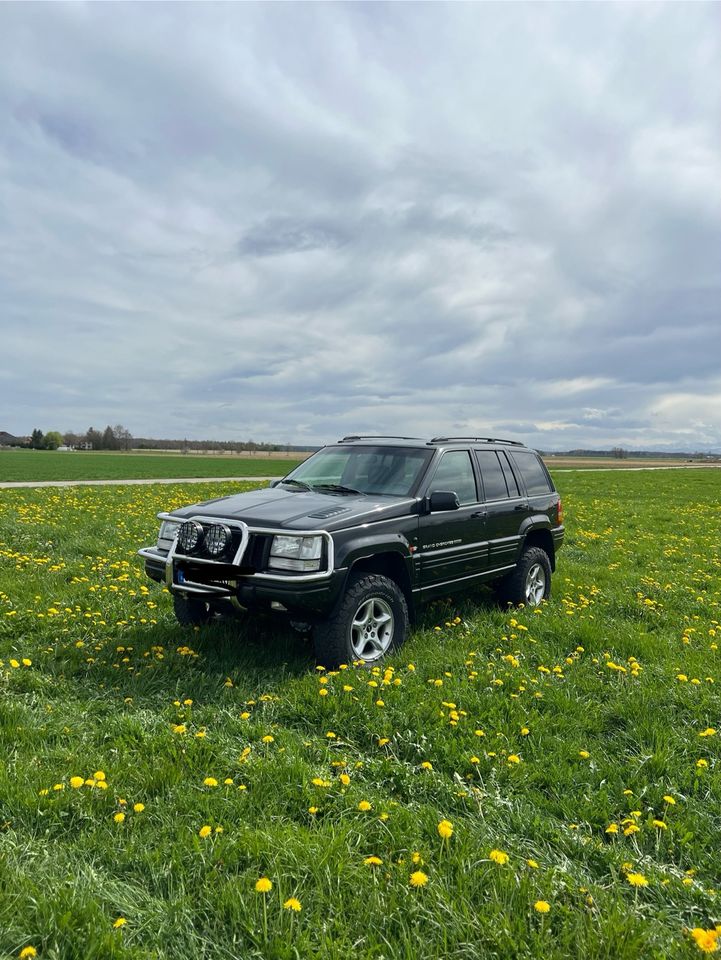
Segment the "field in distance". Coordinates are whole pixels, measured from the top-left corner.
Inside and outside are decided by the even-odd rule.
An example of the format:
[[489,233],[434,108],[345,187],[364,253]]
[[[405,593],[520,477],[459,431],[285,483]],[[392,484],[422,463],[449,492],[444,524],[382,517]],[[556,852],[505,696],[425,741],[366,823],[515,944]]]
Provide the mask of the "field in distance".
[[[160,479],[284,476],[308,455],[283,451],[249,453],[237,455],[219,452],[215,454],[129,451],[125,452],[76,451],[4,450],[0,453],[0,482],[41,482],[46,481]],[[632,469],[669,467],[676,468],[721,465],[696,461],[690,462],[677,458],[641,459],[615,459],[607,457],[568,457],[559,455],[544,457],[550,470]]]
[[0,482],[79,480],[243,477],[285,476],[304,457],[290,459],[284,455],[275,458],[259,454],[243,457],[228,455],[176,455],[165,453],[129,453],[73,451],[8,450],[0,452]]

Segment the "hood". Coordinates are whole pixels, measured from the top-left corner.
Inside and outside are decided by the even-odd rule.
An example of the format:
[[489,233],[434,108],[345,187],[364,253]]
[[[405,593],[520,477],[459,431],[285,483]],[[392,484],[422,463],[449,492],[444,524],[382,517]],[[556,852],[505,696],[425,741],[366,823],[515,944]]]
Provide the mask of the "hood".
[[297,530],[332,530],[393,517],[409,515],[416,501],[412,498],[382,497],[367,495],[338,494],[290,490],[281,486],[250,491],[203,502],[173,511],[173,516],[181,518],[197,515],[242,520],[250,526]]

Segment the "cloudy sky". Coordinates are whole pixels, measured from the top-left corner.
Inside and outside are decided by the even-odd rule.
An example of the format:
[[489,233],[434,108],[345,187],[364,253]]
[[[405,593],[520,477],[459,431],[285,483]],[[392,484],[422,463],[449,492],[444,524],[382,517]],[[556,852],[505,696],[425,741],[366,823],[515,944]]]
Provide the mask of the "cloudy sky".
[[352,431],[430,435],[443,432],[509,436],[548,450],[584,446],[721,450],[721,4],[383,4],[55,4],[0,3],[0,429],[25,434],[35,428],[83,431],[121,422],[136,436],[324,442]]

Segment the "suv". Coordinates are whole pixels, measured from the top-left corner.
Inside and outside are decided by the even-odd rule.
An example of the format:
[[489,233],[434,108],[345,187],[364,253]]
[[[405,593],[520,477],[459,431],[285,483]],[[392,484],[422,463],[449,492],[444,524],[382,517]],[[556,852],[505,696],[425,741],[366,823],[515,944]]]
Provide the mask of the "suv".
[[549,596],[556,555],[564,537],[561,500],[539,455],[518,442],[486,438],[437,437],[427,441],[403,437],[349,436],[320,450],[284,477],[266,488],[215,499],[158,515],[161,525],[156,545],[139,550],[148,575],[172,591],[176,619],[185,626],[205,623],[217,612],[274,610],[285,614],[297,630],[312,632],[318,662],[330,668],[359,660],[370,664],[401,645],[421,602],[481,583],[490,583],[505,603],[536,605]]

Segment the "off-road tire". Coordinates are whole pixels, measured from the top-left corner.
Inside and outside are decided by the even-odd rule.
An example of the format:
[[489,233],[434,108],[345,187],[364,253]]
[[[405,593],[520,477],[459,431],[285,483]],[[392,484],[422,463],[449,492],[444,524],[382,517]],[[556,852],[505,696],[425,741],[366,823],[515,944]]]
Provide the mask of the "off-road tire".
[[206,625],[214,615],[209,603],[204,600],[198,598],[184,597],[178,594],[173,594],[173,606],[176,619],[180,625],[185,627]]
[[[409,627],[408,608],[404,594],[396,582],[382,575],[361,573],[351,576],[344,596],[334,614],[314,627],[313,636],[316,658],[319,664],[331,669],[361,660],[366,663],[377,663],[384,656],[398,649],[406,638]],[[354,651],[352,638],[354,623],[358,634],[357,618],[364,609],[370,610],[368,642],[369,653],[376,655],[358,656],[358,640]],[[390,622],[392,632],[387,646],[380,635]],[[389,614],[393,619],[387,620],[377,629],[373,626]],[[377,651],[370,650],[378,633]]]
[[550,596],[551,588],[551,564],[547,552],[540,547],[530,546],[525,549],[520,558],[516,568],[512,573],[498,581],[494,586],[499,600],[504,604],[534,606]]

